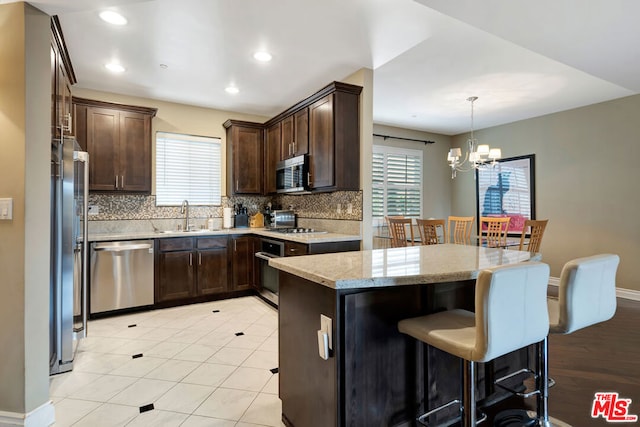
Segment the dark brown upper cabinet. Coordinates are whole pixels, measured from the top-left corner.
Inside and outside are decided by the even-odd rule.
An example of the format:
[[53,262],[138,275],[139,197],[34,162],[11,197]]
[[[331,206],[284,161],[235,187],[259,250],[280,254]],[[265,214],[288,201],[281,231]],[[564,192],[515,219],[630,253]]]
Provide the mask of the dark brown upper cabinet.
[[52,96],[51,111],[51,134],[53,139],[59,139],[72,133],[73,113],[71,97],[71,86],[76,83],[76,78],[74,72],[66,47],[63,36],[57,16],[52,16],[51,21],[51,92]]
[[310,167],[309,186],[314,191],[359,190],[360,160],[359,119],[359,99],[360,87],[340,84],[335,91],[315,101],[309,108],[309,147]]
[[239,194],[263,194],[263,179],[264,175],[263,154],[263,131],[264,127],[262,124],[235,120],[228,120],[222,125],[226,128],[227,174],[227,196]]
[[156,114],[157,109],[110,103],[74,97],[76,138],[81,146],[86,148],[90,157],[90,191],[151,193],[151,120]]
[[264,180],[265,183],[264,194],[272,194],[276,193],[276,175],[275,171],[277,162],[281,159],[281,137],[282,123],[278,122],[267,128],[265,140],[265,157]]
[[[309,173],[311,192],[322,192],[360,189],[360,95],[363,87],[339,82],[332,82],[317,92],[294,105],[266,122],[261,129],[266,129],[265,146],[264,179],[266,183],[263,194],[272,194],[275,190],[275,181],[275,158],[282,160],[305,154],[309,155]],[[280,133],[279,158],[275,148]]]
[[309,109],[305,108],[283,119],[281,123],[282,128],[281,149],[280,147],[281,160],[309,153],[308,152],[309,131],[308,127],[309,119]]

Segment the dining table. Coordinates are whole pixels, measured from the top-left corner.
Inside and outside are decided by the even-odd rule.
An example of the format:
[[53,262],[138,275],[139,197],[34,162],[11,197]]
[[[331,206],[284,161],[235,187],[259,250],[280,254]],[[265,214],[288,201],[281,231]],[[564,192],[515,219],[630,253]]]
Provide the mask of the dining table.
[[[499,246],[500,248],[504,248],[506,249],[515,247],[519,247],[521,238],[519,237],[507,237],[504,244]],[[488,247],[488,242],[487,237],[483,235],[479,236],[475,236],[476,246]],[[525,246],[527,243],[528,239],[525,239]]]
[[[460,360],[451,355],[422,344],[398,331],[397,322],[403,319],[456,308],[474,311],[475,280],[481,270],[505,265],[540,261],[541,254],[469,245],[440,244],[271,259],[269,265],[279,270],[279,396],[282,402],[282,420],[286,426],[312,427],[392,425],[411,425],[417,415],[459,396]],[[479,367],[477,379],[479,394],[478,407],[490,405],[509,396],[493,386],[493,378],[524,368],[530,352],[525,348]]]

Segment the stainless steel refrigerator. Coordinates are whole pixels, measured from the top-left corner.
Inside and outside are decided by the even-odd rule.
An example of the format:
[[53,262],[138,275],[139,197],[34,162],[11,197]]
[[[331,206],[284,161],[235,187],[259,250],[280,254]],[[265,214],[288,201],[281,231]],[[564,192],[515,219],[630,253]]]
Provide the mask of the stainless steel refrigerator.
[[87,326],[88,229],[87,217],[88,201],[89,158],[87,153],[82,151],[73,136],[52,141],[51,174],[51,260],[50,285],[50,374],[66,372],[72,369],[78,340],[86,336]]

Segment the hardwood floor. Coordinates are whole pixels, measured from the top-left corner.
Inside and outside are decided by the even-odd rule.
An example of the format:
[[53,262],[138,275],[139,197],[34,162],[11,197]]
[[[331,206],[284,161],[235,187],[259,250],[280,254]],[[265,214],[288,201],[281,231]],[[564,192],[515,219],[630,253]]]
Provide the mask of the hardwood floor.
[[[591,418],[591,411],[595,392],[618,392],[620,398],[632,399],[628,414],[640,416],[640,301],[634,301],[618,298],[618,306],[615,316],[607,322],[592,326],[568,335],[551,335],[549,339],[549,358],[550,374],[557,384],[550,389],[550,415],[575,427],[584,427],[612,425],[601,417],[596,419]],[[524,401],[527,407],[535,410],[535,399],[531,398]],[[640,425],[640,421],[634,423],[614,423],[613,425]],[[506,406],[517,407],[519,402],[514,400]]]

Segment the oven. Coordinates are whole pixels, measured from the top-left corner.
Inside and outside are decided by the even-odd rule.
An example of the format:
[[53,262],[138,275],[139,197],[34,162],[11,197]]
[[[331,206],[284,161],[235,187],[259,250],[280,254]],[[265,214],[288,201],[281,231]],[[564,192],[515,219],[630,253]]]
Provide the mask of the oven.
[[268,263],[269,259],[283,257],[284,255],[284,242],[263,238],[260,241],[260,250],[255,255],[259,262],[260,275],[261,279],[261,286],[260,295],[268,301],[277,306],[278,304],[278,282],[279,270],[269,266]]

